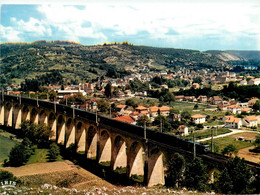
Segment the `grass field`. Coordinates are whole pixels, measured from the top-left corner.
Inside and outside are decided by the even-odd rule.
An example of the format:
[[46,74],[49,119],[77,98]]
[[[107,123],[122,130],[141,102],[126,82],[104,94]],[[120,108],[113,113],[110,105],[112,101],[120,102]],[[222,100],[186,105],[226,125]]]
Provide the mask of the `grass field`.
[[[48,153],[49,149],[41,149],[37,148],[36,150],[35,148],[35,153],[31,156],[30,157],[27,163],[26,164],[42,163],[49,162],[48,155]],[[63,159],[61,158],[63,157],[59,155],[57,159],[57,161],[62,161]]]
[[[253,143],[248,142],[244,141],[236,141],[235,137],[244,136],[242,133],[238,133],[240,134],[236,134],[220,138],[214,139],[214,143],[218,148],[218,152],[220,153],[227,145],[231,144],[235,146],[238,150],[252,146],[253,146]],[[203,143],[209,144],[212,142],[210,140]],[[257,135],[258,134],[253,132],[252,134],[256,134],[251,136],[253,137]]]
[[[205,138],[210,137],[211,137],[211,129],[209,129],[205,130],[195,131],[195,134],[196,140]],[[213,133],[214,136],[223,134],[231,132],[231,131],[225,128],[220,128],[216,131],[214,128]],[[190,135],[183,137],[186,139],[192,140],[193,138],[193,133],[190,134]]]
[[8,159],[8,156],[12,148],[17,144],[19,143],[15,141],[14,141],[0,135],[0,162],[2,162],[6,159]]

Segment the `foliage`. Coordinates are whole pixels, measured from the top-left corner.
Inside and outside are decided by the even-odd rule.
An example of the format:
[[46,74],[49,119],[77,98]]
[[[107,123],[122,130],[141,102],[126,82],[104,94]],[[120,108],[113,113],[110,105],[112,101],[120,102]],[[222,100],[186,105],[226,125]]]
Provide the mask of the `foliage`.
[[132,98],[130,98],[126,100],[125,104],[134,108],[138,107],[138,103]]
[[17,144],[19,145],[15,145],[11,150],[9,156],[9,160],[8,165],[16,167],[21,166],[28,161],[29,158],[31,154],[31,152],[27,150],[23,144]]
[[11,173],[7,171],[1,170],[0,171],[0,182],[7,181],[17,182],[16,183],[16,184],[19,183],[21,183],[21,180],[20,180]]
[[201,191],[205,191],[208,189],[208,185],[207,184],[209,180],[209,176],[206,169],[206,166],[205,166],[200,158],[197,158],[192,161],[193,162],[187,163],[187,165],[184,174],[184,178],[183,185],[189,189],[195,189]]
[[86,99],[81,92],[79,92],[74,95],[67,98],[67,99],[68,100],[64,99],[61,101],[59,102],[62,104],[66,104],[66,100],[67,102],[67,104],[70,105],[74,104],[77,105],[81,105],[86,103]]
[[24,139],[26,137],[34,144],[36,144],[40,146],[48,146],[49,142],[49,138],[51,137],[52,132],[50,128],[45,124],[39,124],[31,123],[28,119],[21,124],[21,135]]
[[60,153],[60,151],[59,146],[55,143],[53,143],[50,145],[50,149],[48,154],[50,162],[51,161],[55,161],[58,157]]
[[240,157],[230,158],[229,160],[225,166],[224,170],[222,171],[217,183],[218,189],[223,193],[228,194],[232,193],[233,194],[245,194],[249,193],[249,189],[250,179],[252,176],[252,174],[250,170],[247,166],[244,160],[239,158]]
[[35,79],[25,79],[25,82],[22,82],[21,85],[21,90],[24,91],[40,91],[40,86],[52,84],[61,84],[63,78],[60,72],[58,71],[54,71],[50,73],[46,73],[45,75],[38,76],[37,75]]
[[256,138],[254,142],[255,147],[260,149],[260,135],[259,135],[257,136],[256,137]]
[[104,93],[107,98],[111,98],[112,96],[112,86],[110,82],[105,86],[105,92]]
[[179,187],[179,184],[182,182],[185,165],[185,160],[183,156],[178,153],[174,153],[174,155],[168,160],[167,175],[167,179],[169,180],[169,184],[170,186],[174,186]]
[[221,152],[223,155],[229,155],[231,158],[232,154],[236,154],[235,155],[239,152],[238,151],[237,149],[234,145],[230,144],[224,148]]
[[160,115],[156,117],[152,123],[153,126],[160,126],[161,124],[159,123],[162,123],[162,129],[163,132],[167,132],[171,130],[172,129],[171,125],[167,119],[165,119],[167,118],[161,115]]
[[255,104],[254,104],[252,108],[256,111],[260,111],[260,100],[257,100]]
[[104,113],[107,112],[108,112],[109,106],[110,106],[108,102],[106,100],[102,99],[100,99],[97,104],[98,108],[99,111]]
[[57,98],[57,94],[56,91],[52,90],[47,94],[49,94],[49,98],[52,102],[53,101]]
[[144,123],[146,123],[146,126],[150,126],[152,122],[151,122],[150,118],[146,115],[142,115],[142,116],[138,118],[137,123],[138,126],[144,126]]

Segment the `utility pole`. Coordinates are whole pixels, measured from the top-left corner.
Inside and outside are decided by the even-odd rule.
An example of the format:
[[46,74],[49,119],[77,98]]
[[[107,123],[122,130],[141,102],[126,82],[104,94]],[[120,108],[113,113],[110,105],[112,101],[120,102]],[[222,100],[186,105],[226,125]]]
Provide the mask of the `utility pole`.
[[195,136],[195,132],[193,128],[193,158],[195,161],[196,155],[196,149]]
[[160,132],[162,132],[162,119],[160,117]]
[[211,152],[215,151],[213,149],[213,126],[211,129]]
[[144,121],[144,138],[146,141],[146,121]]
[[110,106],[110,119],[111,117],[111,104]]

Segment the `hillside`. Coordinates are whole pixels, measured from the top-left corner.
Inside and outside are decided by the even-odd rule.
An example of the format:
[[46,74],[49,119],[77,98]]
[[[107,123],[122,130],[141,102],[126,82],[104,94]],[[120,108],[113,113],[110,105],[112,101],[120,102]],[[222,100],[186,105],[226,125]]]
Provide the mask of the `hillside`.
[[[230,60],[230,56],[225,59],[215,52],[202,52],[194,50],[149,47],[143,46],[134,46],[125,44],[115,45],[110,45],[84,46],[76,43],[65,41],[55,41],[51,42],[41,41],[37,41],[30,44],[1,44],[0,84],[10,84],[14,82],[18,84],[26,79],[35,78],[38,76],[53,72],[55,70],[61,74],[61,78],[60,82],[65,83],[72,83],[89,81],[101,76],[106,76],[115,78],[123,76],[135,71],[142,71],[170,69],[175,70],[184,66],[192,69],[224,67],[228,65],[227,60]],[[243,59],[239,55],[238,59]],[[229,54],[233,56],[236,54]]]

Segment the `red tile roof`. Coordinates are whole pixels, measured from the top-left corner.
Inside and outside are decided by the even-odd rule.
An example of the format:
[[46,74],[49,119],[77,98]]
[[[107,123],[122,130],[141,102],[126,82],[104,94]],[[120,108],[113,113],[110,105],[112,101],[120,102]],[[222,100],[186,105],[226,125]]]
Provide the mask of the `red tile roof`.
[[129,123],[134,123],[135,121],[131,116],[127,115],[125,116],[124,116],[113,118],[116,120]]

